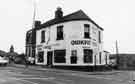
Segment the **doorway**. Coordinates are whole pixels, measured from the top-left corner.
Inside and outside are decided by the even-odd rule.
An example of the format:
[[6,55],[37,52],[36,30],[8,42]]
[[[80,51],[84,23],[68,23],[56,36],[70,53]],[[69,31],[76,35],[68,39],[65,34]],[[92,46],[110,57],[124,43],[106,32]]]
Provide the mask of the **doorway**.
[[48,51],[47,54],[47,66],[50,66],[51,67],[53,63],[52,64],[53,60],[52,62],[53,55],[53,51]]

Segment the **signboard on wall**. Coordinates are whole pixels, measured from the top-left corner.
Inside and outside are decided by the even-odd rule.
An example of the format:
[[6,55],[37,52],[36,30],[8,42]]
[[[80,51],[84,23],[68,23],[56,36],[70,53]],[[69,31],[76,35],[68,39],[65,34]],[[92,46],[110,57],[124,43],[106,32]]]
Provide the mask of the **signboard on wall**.
[[88,40],[72,40],[71,43],[71,45],[90,45],[90,42],[92,41]]
[[50,49],[54,46],[59,46],[61,44],[57,43],[56,44],[46,45],[40,45],[42,44],[38,45],[37,46],[37,50]]

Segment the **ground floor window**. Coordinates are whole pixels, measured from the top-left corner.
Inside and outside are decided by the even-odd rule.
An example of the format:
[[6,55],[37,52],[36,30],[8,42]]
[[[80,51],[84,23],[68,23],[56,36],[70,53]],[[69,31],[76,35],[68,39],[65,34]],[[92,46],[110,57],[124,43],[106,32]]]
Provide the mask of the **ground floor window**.
[[38,58],[37,56],[38,60],[38,63],[40,63],[44,62],[44,52],[42,51],[43,52],[38,52]]
[[108,58],[106,53],[105,55],[105,61],[107,66],[108,62],[107,64],[108,61]]
[[84,49],[84,63],[92,63],[93,61],[93,54],[92,50],[88,49]]
[[65,57],[66,55],[66,50],[54,50],[54,62],[57,63],[65,63],[66,61]]
[[77,62],[77,50],[72,50],[71,53],[71,64],[76,64]]
[[32,57],[36,58],[35,57],[35,49],[32,49]]
[[32,52],[31,53],[32,49],[31,47],[28,47],[28,56],[31,56]]
[[103,53],[99,52],[99,62],[101,65],[102,58],[102,54]]

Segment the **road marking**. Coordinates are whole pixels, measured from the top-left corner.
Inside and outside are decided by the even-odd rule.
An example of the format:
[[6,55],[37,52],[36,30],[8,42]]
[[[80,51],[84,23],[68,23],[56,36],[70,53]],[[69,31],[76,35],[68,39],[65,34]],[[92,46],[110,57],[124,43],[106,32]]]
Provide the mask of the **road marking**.
[[22,80],[29,79],[42,79],[47,80],[51,80],[56,79],[54,77],[42,78],[33,77],[31,78],[17,78]]
[[40,84],[38,83],[32,82],[27,80],[18,80],[21,81],[32,84]]
[[17,78],[11,78],[12,80],[21,81],[32,84],[39,84],[37,83],[26,80],[24,80]]
[[4,79],[0,79],[0,83],[3,82],[1,83],[8,81]]

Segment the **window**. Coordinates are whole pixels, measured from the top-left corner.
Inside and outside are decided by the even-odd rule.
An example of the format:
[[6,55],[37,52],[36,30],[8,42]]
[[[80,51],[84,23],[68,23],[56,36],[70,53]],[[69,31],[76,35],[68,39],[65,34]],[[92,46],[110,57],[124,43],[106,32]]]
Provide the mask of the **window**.
[[93,61],[93,54],[92,50],[88,49],[84,49],[84,63],[92,63]]
[[107,65],[108,64],[107,61],[108,61],[108,57],[106,53],[105,55],[105,60]]
[[90,38],[90,28],[89,24],[84,24],[84,38]]
[[57,29],[57,39],[55,40],[63,40],[63,26],[58,26]]
[[28,57],[29,56],[31,56],[31,47],[29,47]]
[[98,36],[99,39],[99,43],[101,43],[101,33],[102,32],[98,31],[99,35],[98,33],[99,37]]
[[26,36],[26,43],[32,43],[32,32],[28,32]]
[[92,35],[93,33],[92,37],[93,41],[97,41],[97,29],[94,27],[92,27]]
[[66,53],[66,50],[55,50],[54,53],[54,62],[57,63],[65,63],[66,61],[65,57]]
[[42,51],[43,52],[38,52],[38,58],[37,56],[38,59],[39,64],[40,63],[44,62],[44,52]]
[[35,49],[32,49],[32,57],[35,57]]
[[76,64],[77,62],[77,50],[72,50],[71,53],[71,64]]
[[99,62],[101,65],[101,61],[102,57],[101,59],[102,54],[103,53],[99,52]]
[[45,42],[45,32],[44,29],[41,33],[41,43]]

